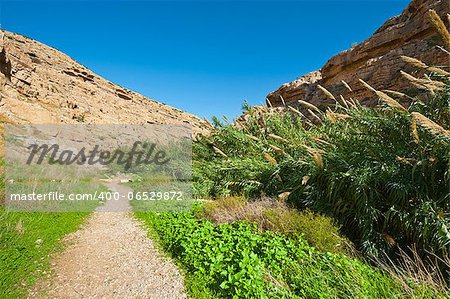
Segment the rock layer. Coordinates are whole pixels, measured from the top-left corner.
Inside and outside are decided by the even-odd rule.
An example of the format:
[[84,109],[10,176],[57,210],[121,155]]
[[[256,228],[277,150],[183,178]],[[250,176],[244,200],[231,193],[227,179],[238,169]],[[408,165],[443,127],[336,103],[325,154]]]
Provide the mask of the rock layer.
[[[407,64],[401,59],[401,55],[413,57],[420,60],[428,65],[449,67],[450,61],[450,56],[442,49],[443,43],[439,35],[434,29],[426,13],[431,9],[435,10],[448,28],[449,24],[449,10],[450,3],[446,0],[413,0],[401,15],[392,18],[385,22],[370,38],[351,49],[340,53],[333,57],[318,71],[306,75],[294,81],[285,84],[267,96],[267,100],[274,106],[282,106],[283,102],[293,104],[299,100],[304,100],[322,108],[332,103],[322,91],[318,89],[317,85],[323,86],[335,96],[342,95],[346,98],[351,97],[357,99],[363,104],[372,106],[377,104],[377,100],[370,91],[362,86],[358,79],[362,79],[378,90],[386,89],[403,92],[411,93],[411,84],[400,75],[400,70],[419,76],[424,75],[415,68]],[[350,88],[344,85],[343,81],[347,83]]]
[[5,31],[0,31],[0,113],[4,119],[18,123],[71,123],[136,124],[169,124],[186,123],[192,125],[194,133],[204,131],[204,123],[195,116],[172,107],[147,98],[139,94],[108,81],[97,75],[68,56],[55,49],[21,35]]

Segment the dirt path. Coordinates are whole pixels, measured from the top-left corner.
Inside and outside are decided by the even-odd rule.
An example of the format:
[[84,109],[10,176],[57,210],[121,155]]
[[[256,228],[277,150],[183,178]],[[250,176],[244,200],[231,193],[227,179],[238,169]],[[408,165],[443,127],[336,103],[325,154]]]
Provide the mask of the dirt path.
[[[119,298],[186,298],[183,289],[183,278],[176,267],[160,254],[139,224],[132,216],[131,212],[108,212],[96,211],[90,217],[85,225],[78,231],[67,236],[68,246],[64,252],[53,259],[52,264],[53,277],[38,284],[30,294],[29,298]],[[111,202],[107,202],[100,210],[119,210],[130,209],[127,201]],[[109,186],[112,191],[129,192],[128,188],[111,182]]]

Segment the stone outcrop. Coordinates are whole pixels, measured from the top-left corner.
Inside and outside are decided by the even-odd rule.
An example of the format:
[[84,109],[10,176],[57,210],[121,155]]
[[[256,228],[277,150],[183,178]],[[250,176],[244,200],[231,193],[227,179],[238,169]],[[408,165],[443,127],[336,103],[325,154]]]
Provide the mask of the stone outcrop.
[[[450,66],[450,58],[447,52],[439,35],[430,22],[427,14],[430,9],[435,10],[448,28],[449,24],[449,10],[450,2],[446,0],[413,0],[401,15],[392,18],[385,22],[370,38],[351,49],[340,53],[333,57],[318,71],[306,75],[294,81],[285,84],[267,96],[267,100],[274,106],[281,106],[285,103],[295,106],[297,100],[304,100],[322,108],[333,103],[317,86],[321,85],[331,92],[335,97],[342,95],[346,98],[352,97],[359,100],[362,104],[372,106],[379,102],[368,89],[363,87],[358,78],[362,79],[378,90],[386,89],[408,93],[421,91],[411,90],[411,84],[400,74],[400,70],[413,74],[419,77],[423,75],[418,69],[406,64],[401,58],[402,55],[416,58],[431,66]],[[408,105],[407,101],[402,103]]]
[[112,83],[97,75],[68,56],[55,49],[21,35],[0,30],[0,114],[2,118],[15,123],[66,123],[139,124],[168,124],[187,123],[193,126],[193,132],[205,132],[204,122],[195,116],[172,107],[147,98],[137,93]]

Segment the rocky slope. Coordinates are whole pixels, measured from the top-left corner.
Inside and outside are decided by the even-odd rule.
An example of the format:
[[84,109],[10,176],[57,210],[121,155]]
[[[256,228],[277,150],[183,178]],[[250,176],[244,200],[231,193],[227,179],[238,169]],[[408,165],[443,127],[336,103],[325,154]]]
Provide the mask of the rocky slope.
[[0,31],[0,113],[3,119],[18,123],[28,122],[35,123],[79,123],[144,124],[148,123],[165,124],[187,123],[192,125],[194,132],[204,131],[204,123],[195,116],[172,107],[155,101],[106,80],[92,72],[66,55],[55,49],[21,35],[5,31]]
[[450,2],[446,0],[413,0],[401,15],[392,18],[385,22],[370,38],[351,49],[340,53],[333,57],[319,70],[306,75],[294,81],[285,84],[266,97],[274,107],[283,105],[283,101],[294,106],[296,101],[303,100],[312,103],[317,106],[322,107],[332,103],[317,86],[321,85],[331,92],[335,96],[342,95],[346,98],[351,97],[357,99],[365,105],[375,105],[377,100],[370,91],[358,81],[359,77],[378,90],[388,89],[403,92],[410,92],[411,84],[400,74],[400,70],[410,73],[415,73],[416,77],[421,76],[417,69],[408,65],[401,59],[402,55],[408,56],[418,59],[431,66],[450,66],[449,54],[444,50],[450,50],[433,26],[427,14],[430,9],[435,10],[448,28],[450,19],[448,15]]

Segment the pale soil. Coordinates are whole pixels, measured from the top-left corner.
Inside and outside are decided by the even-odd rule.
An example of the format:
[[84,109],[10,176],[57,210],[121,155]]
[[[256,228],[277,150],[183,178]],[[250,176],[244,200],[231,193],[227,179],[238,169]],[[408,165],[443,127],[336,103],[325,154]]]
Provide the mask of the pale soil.
[[[133,217],[131,212],[113,212],[97,211],[92,214],[85,225],[79,230],[67,236],[65,241],[68,245],[64,252],[52,259],[52,274],[49,279],[39,282],[28,298],[122,298],[186,298],[183,285],[183,277],[173,263],[161,255],[140,225]],[[127,201],[114,202],[110,201],[100,210],[108,210],[117,208],[130,210]],[[112,183],[109,188],[121,192],[128,192],[129,188]]]

